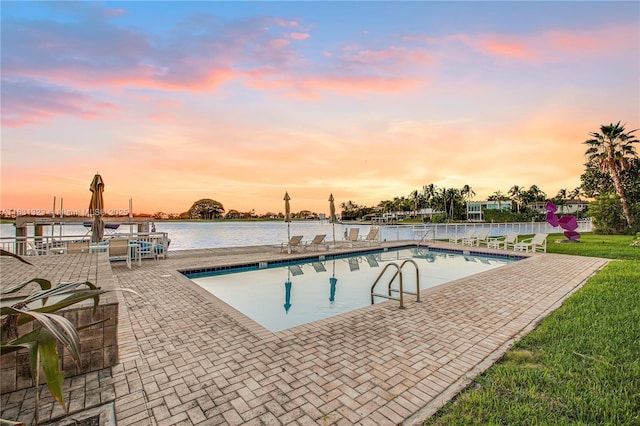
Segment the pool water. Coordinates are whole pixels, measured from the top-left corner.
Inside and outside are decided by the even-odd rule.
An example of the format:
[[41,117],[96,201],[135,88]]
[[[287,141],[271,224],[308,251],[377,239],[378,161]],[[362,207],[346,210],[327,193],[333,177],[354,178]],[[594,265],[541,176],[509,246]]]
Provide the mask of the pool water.
[[[439,251],[423,247],[363,252],[349,256],[323,256],[300,263],[289,262],[276,264],[246,265],[234,269],[216,270],[210,272],[194,271],[183,271],[185,275],[198,285],[272,332],[279,331],[371,305],[371,287],[385,266],[393,262],[399,266],[407,259],[413,260],[418,266],[421,290],[502,266],[514,261],[514,257],[491,257]],[[416,293],[416,268],[408,261],[403,268],[403,290]],[[376,287],[375,293],[386,293],[388,284],[397,269],[393,266],[387,269]],[[374,303],[385,302],[386,298],[374,297]],[[404,295],[405,301],[415,299],[415,295]],[[392,288],[398,289],[398,278],[393,281]],[[392,300],[388,302],[400,305],[398,301]]]

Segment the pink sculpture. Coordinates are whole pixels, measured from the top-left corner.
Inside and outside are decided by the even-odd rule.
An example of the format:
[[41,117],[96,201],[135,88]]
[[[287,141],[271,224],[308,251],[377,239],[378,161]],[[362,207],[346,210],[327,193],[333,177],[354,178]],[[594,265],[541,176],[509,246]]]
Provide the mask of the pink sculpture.
[[553,226],[556,227],[559,225],[559,220],[554,212],[548,211],[546,215],[546,221]]
[[554,227],[559,226],[564,230],[564,234],[567,239],[571,241],[579,240],[580,234],[574,230],[578,229],[578,224],[575,216],[565,216],[558,218],[555,213],[557,210],[556,206],[550,201],[548,201],[545,207],[547,211],[546,218],[547,222]]

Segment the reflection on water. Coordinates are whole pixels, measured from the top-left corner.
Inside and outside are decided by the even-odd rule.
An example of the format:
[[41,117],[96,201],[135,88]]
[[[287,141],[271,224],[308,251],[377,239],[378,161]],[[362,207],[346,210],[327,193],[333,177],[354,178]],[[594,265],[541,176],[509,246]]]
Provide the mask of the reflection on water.
[[[371,303],[371,286],[388,262],[400,263],[406,259],[413,259],[419,266],[421,290],[507,264],[509,260],[460,255],[431,251],[423,249],[413,249],[393,250],[343,258],[322,260],[286,266],[192,278],[194,282],[271,331],[282,330],[367,306]],[[403,285],[406,292],[416,292],[416,274],[412,271],[403,275]],[[375,303],[387,300],[382,298],[376,298]],[[380,284],[386,289],[388,280]],[[392,288],[398,288],[396,279]],[[393,274],[393,270],[389,268],[388,273]],[[472,257],[478,261],[469,261]]]

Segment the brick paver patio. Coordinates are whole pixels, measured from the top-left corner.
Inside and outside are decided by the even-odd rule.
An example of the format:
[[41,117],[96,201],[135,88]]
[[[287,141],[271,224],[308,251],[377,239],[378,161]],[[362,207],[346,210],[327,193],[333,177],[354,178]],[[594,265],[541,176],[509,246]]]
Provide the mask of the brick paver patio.
[[[134,289],[139,295],[120,293],[119,340],[119,365],[66,380],[65,387],[70,412],[113,402],[117,425],[377,425],[418,424],[461,390],[470,380],[497,360],[515,341],[530,330],[607,262],[603,259],[560,255],[540,254],[496,269],[423,291],[423,303],[407,300],[403,311],[394,300],[273,334],[237,312],[178,273],[182,269],[281,258],[279,247],[266,246],[172,252],[164,261],[145,260],[130,270],[123,264],[113,263],[108,271],[98,269],[98,282],[112,279],[117,287]],[[96,274],[96,266],[72,254],[35,259],[42,273],[61,279],[75,278],[85,272]],[[33,388],[2,395],[1,417],[30,422],[33,417]],[[57,419],[65,414],[43,391],[41,419]],[[17,274],[3,261],[3,280]]]

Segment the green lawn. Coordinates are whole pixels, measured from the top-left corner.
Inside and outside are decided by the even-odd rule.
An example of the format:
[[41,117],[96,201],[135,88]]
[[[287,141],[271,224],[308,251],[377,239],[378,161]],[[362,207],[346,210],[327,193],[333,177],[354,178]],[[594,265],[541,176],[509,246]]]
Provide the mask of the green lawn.
[[588,235],[582,237],[580,243],[554,243],[561,235],[549,236],[548,252],[628,259],[614,261],[593,277],[533,331],[514,346],[502,359],[474,381],[470,387],[423,424],[432,425],[640,425],[640,247],[629,247],[632,237]]
[[571,242],[556,243],[555,241],[562,240],[566,240],[562,234],[550,234],[547,240],[547,252],[552,253],[557,253],[625,260],[636,260],[640,261],[640,247],[633,247],[630,245],[635,237],[631,236],[609,235],[598,235],[590,233],[583,233],[579,242]]

